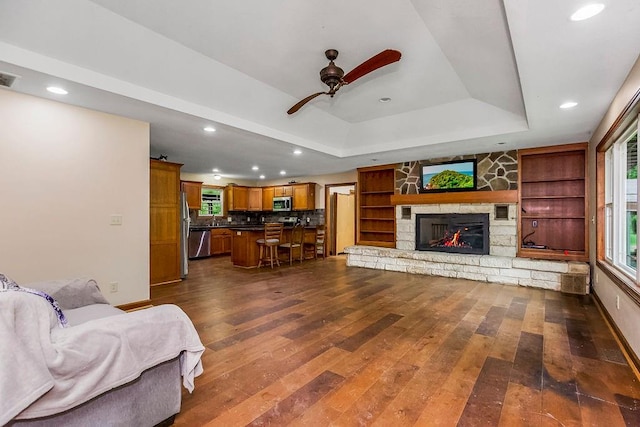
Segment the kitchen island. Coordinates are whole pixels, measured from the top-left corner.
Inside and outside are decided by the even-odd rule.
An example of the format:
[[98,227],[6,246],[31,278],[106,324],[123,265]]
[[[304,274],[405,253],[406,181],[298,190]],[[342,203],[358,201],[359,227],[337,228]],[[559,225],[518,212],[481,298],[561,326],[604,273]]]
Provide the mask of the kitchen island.
[[[256,240],[264,237],[264,226],[256,225],[257,226],[230,227],[232,234],[232,241],[231,260],[234,266],[246,268],[253,268],[258,266],[259,260],[259,247]],[[305,226],[304,242],[309,243],[315,243],[315,226]],[[285,227],[283,233],[283,238],[282,243],[289,242],[291,233],[292,227]]]

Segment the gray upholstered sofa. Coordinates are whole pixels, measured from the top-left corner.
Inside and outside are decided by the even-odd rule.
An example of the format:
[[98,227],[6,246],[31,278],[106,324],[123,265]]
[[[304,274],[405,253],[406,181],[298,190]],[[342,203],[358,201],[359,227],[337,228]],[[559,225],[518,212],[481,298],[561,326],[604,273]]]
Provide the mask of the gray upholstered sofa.
[[[108,304],[94,280],[76,279],[28,284],[20,290],[0,292],[0,405],[0,425],[21,426],[139,426],[170,425],[181,407],[181,375],[183,385],[191,392],[195,376],[202,372],[200,357],[204,349],[190,320],[176,305],[163,305],[126,313]],[[49,294],[59,305],[59,313],[55,303],[37,293],[23,291],[27,287]]]

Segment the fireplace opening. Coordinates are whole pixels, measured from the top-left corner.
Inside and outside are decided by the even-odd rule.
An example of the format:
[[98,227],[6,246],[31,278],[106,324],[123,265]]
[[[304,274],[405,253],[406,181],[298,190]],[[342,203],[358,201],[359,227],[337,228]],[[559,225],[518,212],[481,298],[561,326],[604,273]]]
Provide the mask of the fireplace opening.
[[489,214],[416,214],[416,250],[425,251],[434,251],[454,253],[479,254],[489,254]]

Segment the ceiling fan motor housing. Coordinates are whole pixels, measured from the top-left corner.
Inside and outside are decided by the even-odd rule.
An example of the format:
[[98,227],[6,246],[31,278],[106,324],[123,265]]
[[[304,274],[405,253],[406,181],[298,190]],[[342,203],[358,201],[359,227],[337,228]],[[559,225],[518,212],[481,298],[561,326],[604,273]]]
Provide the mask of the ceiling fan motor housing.
[[330,60],[329,65],[320,71],[320,77],[322,82],[329,86],[330,90],[329,94],[332,96],[334,95],[334,89],[341,81],[344,75],[344,71],[339,67],[335,65],[334,61],[338,55],[338,51],[334,49],[330,49],[325,52],[326,57]]

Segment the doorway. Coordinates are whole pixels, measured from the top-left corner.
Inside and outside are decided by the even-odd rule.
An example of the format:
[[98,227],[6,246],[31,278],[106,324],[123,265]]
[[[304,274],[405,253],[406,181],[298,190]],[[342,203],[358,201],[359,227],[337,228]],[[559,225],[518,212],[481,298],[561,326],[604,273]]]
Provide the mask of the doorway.
[[328,255],[332,256],[344,253],[344,248],[355,244],[356,238],[356,183],[343,183],[341,184],[327,184],[325,187],[325,195],[326,205],[325,209],[326,219],[326,242]]

